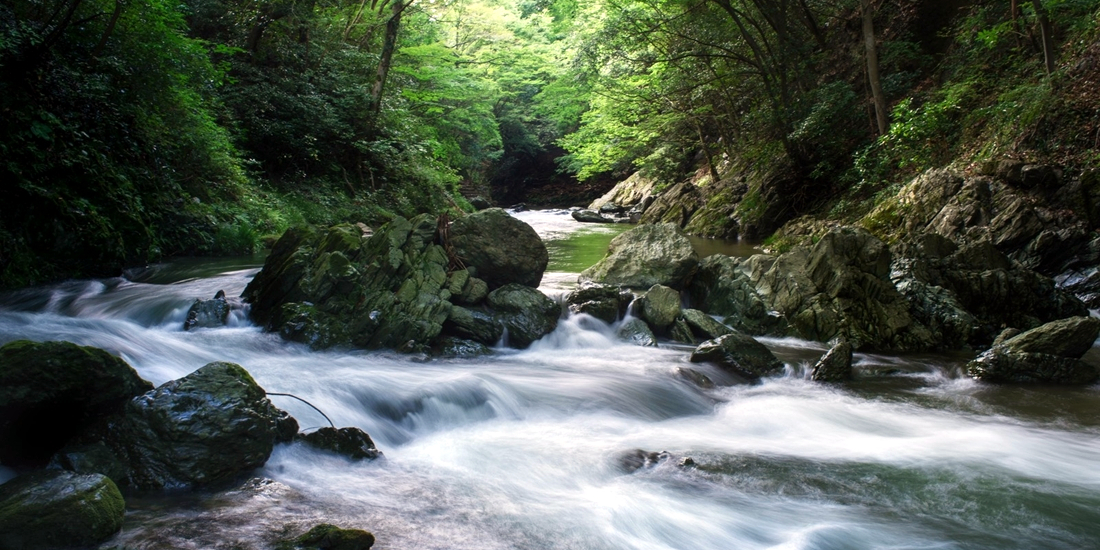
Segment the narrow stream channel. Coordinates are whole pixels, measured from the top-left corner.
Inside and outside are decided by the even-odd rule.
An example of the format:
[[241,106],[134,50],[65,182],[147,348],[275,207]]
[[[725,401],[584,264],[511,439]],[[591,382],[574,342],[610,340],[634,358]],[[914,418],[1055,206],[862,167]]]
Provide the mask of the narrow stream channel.
[[[101,548],[268,548],[280,534],[297,533],[320,521],[371,530],[377,537],[376,549],[721,549],[1045,549],[1096,548],[1100,543],[1100,397],[1099,389],[996,387],[978,384],[960,374],[966,355],[856,356],[859,379],[844,386],[812,383],[806,369],[825,350],[821,344],[790,339],[763,339],[788,365],[787,374],[755,385],[701,389],[676,374],[689,355],[682,347],[640,348],[616,341],[613,327],[583,315],[564,319],[557,331],[523,351],[502,349],[477,360],[424,360],[392,353],[314,352],[261,331],[241,317],[222,329],[181,330],[185,313],[193,298],[239,294],[258,269],[237,264],[212,273],[206,264],[140,280],[77,281],[0,296],[0,344],[17,339],[68,340],[117,352],[155,385],[182,376],[214,360],[243,364],[267,391],[293,393],[317,405],[340,426],[358,426],[371,434],[386,459],[358,464],[295,444],[278,447],[255,481],[217,493],[131,495],[124,532]],[[520,212],[548,243],[552,260],[542,290],[552,295],[574,284],[577,272],[598,259],[621,226],[581,226],[563,212]],[[667,452],[670,457],[651,468],[625,473],[619,457],[636,449]],[[325,422],[317,413],[290,398],[271,398],[309,429]],[[696,466],[679,465],[688,456]]]

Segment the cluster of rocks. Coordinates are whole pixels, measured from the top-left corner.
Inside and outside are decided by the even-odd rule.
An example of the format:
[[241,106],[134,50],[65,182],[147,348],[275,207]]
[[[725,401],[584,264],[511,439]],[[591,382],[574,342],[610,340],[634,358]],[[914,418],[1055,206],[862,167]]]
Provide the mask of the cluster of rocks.
[[[1050,279],[1009,258],[986,240],[960,245],[937,234],[925,234],[892,248],[863,228],[835,227],[809,247],[798,246],[780,255],[761,254],[741,259],[716,254],[700,261],[677,224],[642,225],[613,239],[606,257],[579,276],[585,285],[566,299],[571,310],[593,314],[607,320],[622,309],[621,287],[647,291],[635,302],[634,317],[621,326],[622,338],[643,345],[654,345],[657,336],[697,346],[691,360],[717,362],[742,377],[755,378],[782,369],[780,363],[734,356],[761,350],[751,336],[791,336],[835,344],[813,369],[813,379],[835,381],[851,377],[852,350],[909,351],[988,348],[1005,328],[1049,330],[1064,319],[1088,319],[1087,306]],[[1082,383],[1095,369],[1083,363],[1063,364],[1049,357],[1020,356],[1040,350],[998,347],[993,350],[1013,350],[1015,358],[1047,374],[1001,376],[986,368],[970,368],[973,377],[991,381],[1041,381],[1053,383]],[[1007,365],[1006,353],[999,352],[984,363]],[[1048,356],[1077,360],[1088,345],[1075,358],[1058,351],[1041,351]]]
[[259,324],[289,340],[306,343],[315,348],[346,346],[368,349],[394,349],[407,352],[435,350],[445,354],[475,354],[501,342],[523,348],[555,328],[562,311],[559,305],[537,290],[549,259],[545,246],[533,228],[495,207],[452,221],[423,214],[410,220],[398,217],[368,236],[352,225],[338,225],[323,231],[308,227],[289,229],[275,246],[262,269],[241,296],[251,305],[251,317]]
[[296,419],[274,406],[245,369],[233,363],[215,362],[154,388],[122,360],[102,350],[63,342],[15,341],[0,348],[0,452],[0,464],[26,473],[0,486],[0,547],[13,549],[89,546],[109,538],[121,528],[125,506],[121,490],[189,489],[224,484],[265,464],[276,444],[298,441],[356,459],[374,459],[381,455],[367,435],[357,428],[327,429],[299,435]]

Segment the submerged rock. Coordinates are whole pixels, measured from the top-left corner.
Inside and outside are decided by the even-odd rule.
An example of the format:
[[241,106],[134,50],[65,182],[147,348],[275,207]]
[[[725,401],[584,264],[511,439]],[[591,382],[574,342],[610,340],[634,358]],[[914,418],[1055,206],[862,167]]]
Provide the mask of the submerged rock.
[[704,342],[697,347],[690,357],[690,361],[694,363],[703,362],[713,363],[735,374],[753,379],[780,372],[784,367],[783,363],[765,346],[751,337],[740,332],[734,332],[716,339]]
[[615,221],[604,216],[599,212],[594,211],[592,210],[584,209],[571,212],[571,215],[574,220],[584,223],[613,223]]
[[324,427],[312,432],[298,435],[298,439],[311,446],[320,449],[329,451],[355,460],[366,459],[372,460],[382,456],[382,452],[378,450],[369,435],[357,427],[348,427],[340,428]]
[[72,437],[84,430],[100,418],[119,411],[128,400],[151,389],[153,385],[144,380],[123,360],[97,348],[79,346],[68,342],[49,342],[39,343],[22,340],[8,343],[0,349],[0,462],[10,466],[41,466]]
[[654,467],[660,463],[669,459],[671,455],[667,452],[652,452],[639,449],[635,449],[621,454],[616,458],[616,462],[619,469],[625,473],[633,473],[639,470]]
[[99,474],[83,475],[55,470],[46,470],[20,476],[0,486],[0,547],[9,550],[68,548],[93,546],[104,542],[121,529],[125,513],[125,504],[119,489],[109,478]]
[[472,358],[491,354],[492,350],[486,345],[477,341],[459,338],[445,337],[438,340],[433,344],[432,351],[432,355],[436,357],[447,358]]
[[838,382],[852,379],[852,366],[853,352],[851,344],[846,341],[840,341],[829,350],[814,364],[811,374],[811,379],[815,381],[830,382]]
[[449,229],[448,242],[465,266],[475,268],[479,277],[485,280],[491,290],[513,283],[531,287],[538,287],[549,260],[547,249],[538,234],[527,224],[511,216],[501,208],[491,208],[454,220]]
[[649,288],[658,283],[679,290],[698,267],[698,257],[687,237],[679,227],[673,224],[641,225],[614,238],[609,245],[607,256],[580,274],[579,280],[616,285],[632,288]]
[[294,547],[303,550],[369,550],[375,542],[375,537],[370,532],[359,529],[347,529],[338,527],[331,524],[319,524],[294,540]]

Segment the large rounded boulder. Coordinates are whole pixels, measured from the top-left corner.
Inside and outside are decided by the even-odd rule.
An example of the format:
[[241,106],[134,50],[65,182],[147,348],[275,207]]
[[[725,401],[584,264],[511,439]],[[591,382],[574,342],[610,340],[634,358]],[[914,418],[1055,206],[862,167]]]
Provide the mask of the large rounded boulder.
[[548,263],[548,253],[545,245],[534,229],[524,222],[513,217],[500,208],[489,208],[456,220],[450,225],[446,239],[453,252],[465,266],[475,268],[478,277],[486,282],[491,290],[509,284],[518,284],[531,287],[538,287]]
[[687,237],[679,226],[669,223],[651,225],[641,225],[616,237],[611,241],[606,256],[596,264],[581,273],[580,280],[640,289],[646,289],[658,284],[681,290],[699,265],[699,258]]
[[79,346],[68,342],[50,342],[38,343],[24,340],[11,342],[0,349],[0,462],[12,466],[41,466],[71,438],[100,418],[118,411],[131,398],[152,389],[152,384],[144,380],[123,360],[97,348]]
[[125,512],[125,504],[119,489],[109,478],[99,474],[84,475],[56,470],[46,470],[20,476],[0,486],[0,548],[11,550],[87,547],[99,544],[107,540],[121,529]]
[[269,402],[265,392],[241,366],[232,363],[213,362],[180,379],[168,382],[128,402],[123,414],[109,422],[102,437],[125,469],[121,482],[140,489],[185,488],[219,483],[261,466],[267,461],[277,440],[285,439],[284,427],[288,416]]

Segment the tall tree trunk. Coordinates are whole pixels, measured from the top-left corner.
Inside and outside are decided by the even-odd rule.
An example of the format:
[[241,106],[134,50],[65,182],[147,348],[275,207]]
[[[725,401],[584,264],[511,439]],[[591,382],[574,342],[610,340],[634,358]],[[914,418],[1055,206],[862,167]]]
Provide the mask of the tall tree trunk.
[[125,0],[116,0],[114,9],[106,27],[94,49],[92,55],[94,57],[99,57],[105,48],[110,37],[113,33],[116,27],[125,3]]
[[877,50],[873,22],[873,11],[871,5],[871,0],[861,0],[862,10],[862,25],[866,54],[867,72],[873,97],[879,134],[885,136],[889,125],[885,98],[882,90],[877,55]]
[[391,6],[392,17],[387,21],[382,50],[375,80],[371,94],[371,107],[374,113],[380,112],[381,101],[385,83],[392,63],[392,58],[397,42],[401,19],[404,9],[410,5],[400,1],[394,1]]
[[1032,0],[1032,2],[1040,28],[1045,66],[1048,76],[1054,72],[1055,68],[1055,56],[1051,25],[1045,8],[1040,0]]

